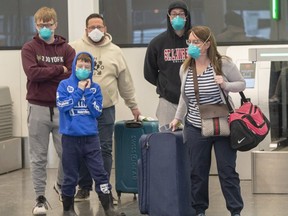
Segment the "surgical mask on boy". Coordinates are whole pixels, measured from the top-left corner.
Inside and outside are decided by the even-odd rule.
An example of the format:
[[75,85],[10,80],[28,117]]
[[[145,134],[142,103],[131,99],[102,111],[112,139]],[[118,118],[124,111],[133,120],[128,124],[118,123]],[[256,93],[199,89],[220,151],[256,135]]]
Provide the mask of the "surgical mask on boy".
[[97,42],[102,41],[100,40],[104,37],[104,33],[98,29],[96,27],[95,29],[88,34],[88,35],[92,41]]
[[176,17],[172,19],[171,23],[174,30],[178,31],[183,29],[185,25],[186,20],[183,18],[179,16],[176,16]]
[[89,78],[91,71],[87,69],[83,68],[77,68],[76,71],[75,76],[76,74],[76,77],[80,80],[85,80]]
[[39,32],[40,37],[44,40],[47,41],[51,38],[52,34],[52,30],[49,28],[44,27],[40,29]]

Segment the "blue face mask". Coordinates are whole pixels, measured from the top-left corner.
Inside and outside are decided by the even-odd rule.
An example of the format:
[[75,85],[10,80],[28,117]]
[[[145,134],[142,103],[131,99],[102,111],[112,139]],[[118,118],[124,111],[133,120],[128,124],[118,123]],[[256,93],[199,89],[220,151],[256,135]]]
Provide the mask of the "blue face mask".
[[183,29],[185,25],[185,19],[181,17],[177,16],[176,17],[172,19],[171,23],[174,30],[178,31]]
[[188,47],[188,51],[187,51],[189,56],[190,56],[195,59],[198,59],[199,58],[201,54],[200,49],[199,47],[192,44],[191,43]]
[[40,29],[39,32],[40,37],[46,41],[48,41],[51,37],[52,33],[51,29],[44,27]]
[[76,77],[80,80],[84,80],[89,78],[91,71],[84,68],[80,68],[76,69],[76,74],[75,72]]

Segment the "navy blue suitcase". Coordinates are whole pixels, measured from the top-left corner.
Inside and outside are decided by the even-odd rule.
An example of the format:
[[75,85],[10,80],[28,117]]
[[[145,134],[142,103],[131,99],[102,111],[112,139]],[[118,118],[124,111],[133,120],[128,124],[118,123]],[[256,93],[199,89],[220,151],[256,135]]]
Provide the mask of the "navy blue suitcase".
[[136,200],[136,194],[138,193],[137,180],[137,162],[140,157],[140,149],[138,144],[140,139],[141,135],[156,132],[158,131],[158,121],[150,121],[136,122],[132,120],[127,121],[119,121],[115,123],[115,131],[114,135],[115,149],[115,179],[116,183],[115,188],[119,201],[122,193],[134,193],[134,197]]
[[141,157],[138,161],[138,200],[140,212],[143,214],[149,214],[149,216],[191,216],[195,214],[191,206],[190,174],[189,169],[188,150],[187,146],[183,143],[183,138],[182,131],[177,131],[175,132],[163,132],[146,135],[142,135],[139,142],[141,150]]

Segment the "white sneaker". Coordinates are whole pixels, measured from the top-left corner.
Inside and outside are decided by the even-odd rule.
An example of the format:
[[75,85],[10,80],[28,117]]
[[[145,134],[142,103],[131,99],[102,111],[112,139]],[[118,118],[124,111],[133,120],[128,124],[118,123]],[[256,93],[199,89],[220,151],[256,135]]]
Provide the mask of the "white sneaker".
[[46,215],[48,209],[48,205],[50,206],[45,197],[43,196],[39,196],[36,200],[37,203],[36,204],[32,211],[33,215]]
[[53,186],[53,188],[59,196],[59,200],[62,202],[62,196],[61,185],[59,185],[56,181]]

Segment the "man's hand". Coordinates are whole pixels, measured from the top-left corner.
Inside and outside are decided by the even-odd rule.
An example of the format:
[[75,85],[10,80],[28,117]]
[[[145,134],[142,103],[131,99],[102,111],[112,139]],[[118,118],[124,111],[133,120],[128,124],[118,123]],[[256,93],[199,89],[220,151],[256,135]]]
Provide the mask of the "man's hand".
[[138,108],[134,108],[132,109],[131,110],[131,111],[134,117],[134,120],[137,121],[139,116],[141,115],[141,113],[139,109]]

